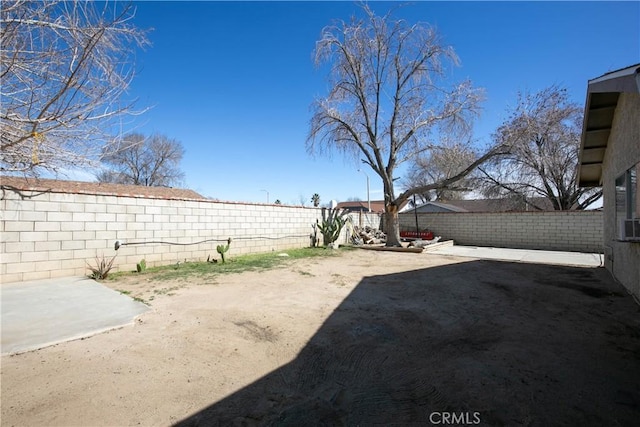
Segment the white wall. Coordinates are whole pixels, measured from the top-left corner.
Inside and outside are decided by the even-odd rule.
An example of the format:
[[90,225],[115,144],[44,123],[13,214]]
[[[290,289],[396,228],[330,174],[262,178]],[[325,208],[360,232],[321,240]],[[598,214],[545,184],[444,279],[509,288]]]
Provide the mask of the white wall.
[[[454,240],[456,244],[465,245],[529,249],[569,251],[595,253],[603,253],[603,214],[599,211],[554,211],[550,212],[467,213],[428,213],[418,214],[419,229],[428,229],[445,240]],[[415,230],[415,213],[400,214],[400,230]]]
[[[231,237],[232,241],[228,256],[311,246],[312,225],[318,220],[322,220],[321,209],[272,205],[173,200],[96,195],[25,191],[18,193],[6,190],[1,205],[0,274],[4,283],[27,280],[88,274],[87,263],[95,265],[95,257],[104,255],[110,257],[117,253],[116,270],[133,270],[140,259],[145,259],[148,266],[164,265],[186,260],[190,261],[205,260],[208,255],[219,258],[215,247]],[[191,245],[148,244],[140,245],[124,245],[116,252],[114,245],[116,240],[128,243],[158,241],[188,244],[209,239],[216,241]]]
[[[140,259],[145,259],[148,266],[166,265],[182,261],[203,261],[209,255],[219,258],[215,248],[231,236],[232,242],[229,256],[311,246],[312,225],[322,218],[321,209],[272,205],[160,199],[101,195],[5,190],[0,213],[0,275],[4,283],[27,280],[89,274],[87,263],[94,265],[96,256],[111,257],[117,253],[116,270],[134,270]],[[453,239],[459,244],[589,252],[602,252],[602,212],[528,212],[524,213],[443,213],[419,214],[420,229],[428,228],[445,239]],[[381,223],[379,214],[352,214],[354,225],[380,228]],[[413,213],[400,214],[401,229],[415,230],[415,221]],[[152,242],[175,242],[183,245],[162,244],[125,245],[115,252],[114,245],[116,239],[125,243]],[[341,242],[345,242],[347,233],[345,229]],[[190,244],[210,239],[207,243]]]

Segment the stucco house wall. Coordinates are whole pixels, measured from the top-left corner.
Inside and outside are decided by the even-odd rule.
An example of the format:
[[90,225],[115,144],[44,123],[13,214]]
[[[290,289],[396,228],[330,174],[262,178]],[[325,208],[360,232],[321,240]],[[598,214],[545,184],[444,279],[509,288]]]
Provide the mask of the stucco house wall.
[[619,241],[617,235],[616,212],[615,179],[640,161],[640,93],[621,93],[619,97],[613,120],[612,127],[603,163],[603,193],[605,266],[614,276],[621,283],[638,298],[640,298],[640,242]]
[[579,185],[583,187],[602,187],[604,220],[603,229],[603,240],[605,259],[605,266],[620,283],[631,292],[640,304],[640,236],[636,227],[640,217],[640,205],[638,198],[640,191],[638,180],[640,173],[640,62],[628,67],[606,73],[589,81],[587,87],[584,121],[579,154],[578,175]]

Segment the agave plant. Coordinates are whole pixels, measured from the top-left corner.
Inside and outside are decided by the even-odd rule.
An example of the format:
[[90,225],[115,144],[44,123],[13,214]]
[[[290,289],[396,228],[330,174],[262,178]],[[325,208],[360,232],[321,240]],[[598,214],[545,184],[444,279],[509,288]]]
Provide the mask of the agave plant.
[[323,245],[328,246],[337,241],[347,220],[348,212],[338,209],[324,208],[322,211],[323,220],[321,224],[318,224],[318,228],[321,232],[323,236]]
[[87,264],[92,273],[88,276],[95,280],[103,280],[107,278],[109,273],[113,267],[114,262],[117,255],[115,255],[110,259],[105,258],[104,253],[101,258],[96,255],[96,266],[93,266],[88,263]]

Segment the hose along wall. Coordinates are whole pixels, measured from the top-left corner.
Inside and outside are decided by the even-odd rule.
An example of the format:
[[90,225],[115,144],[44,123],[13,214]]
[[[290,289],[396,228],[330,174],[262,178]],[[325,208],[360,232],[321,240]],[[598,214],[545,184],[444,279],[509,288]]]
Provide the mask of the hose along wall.
[[[279,235],[272,236],[266,235],[259,236],[215,237],[189,242],[184,242],[160,239],[156,239],[133,241],[116,240],[113,248],[117,251],[124,246],[139,246],[162,245],[181,247],[189,247],[212,243],[213,247],[201,247],[197,248],[171,251],[172,255],[169,255],[165,252],[152,249],[142,249],[135,251],[125,251],[126,263],[135,265],[137,257],[145,257],[155,263],[174,262],[169,258],[177,259],[181,261],[206,259],[211,254],[215,255],[215,244],[226,243],[231,239],[231,252],[240,255],[254,253],[262,253],[277,250],[284,250],[296,247],[314,246],[322,243],[322,234],[315,226],[313,231],[306,233]],[[346,226],[342,234],[342,239],[352,242]],[[178,240],[184,240],[184,237],[179,237]],[[279,242],[273,244],[267,242]],[[281,241],[290,240],[287,242]]]
[[165,245],[186,246],[197,245],[207,243],[211,243],[226,242],[230,239],[234,241],[263,240],[275,240],[299,238],[312,238],[313,234],[301,234],[297,235],[289,235],[276,237],[266,236],[259,236],[227,238],[221,238],[207,239],[195,242],[184,243],[159,240],[155,240],[135,242],[125,242],[118,240],[114,242],[114,248],[117,252],[122,246],[125,246],[159,244]]

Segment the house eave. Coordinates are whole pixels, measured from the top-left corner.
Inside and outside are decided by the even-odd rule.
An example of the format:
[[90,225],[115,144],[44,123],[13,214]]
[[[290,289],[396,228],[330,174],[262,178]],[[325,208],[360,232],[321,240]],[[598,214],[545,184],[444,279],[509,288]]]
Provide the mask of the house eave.
[[588,82],[583,128],[579,153],[578,174],[578,183],[580,187],[597,187],[602,185],[602,164],[604,160],[615,113],[620,93],[640,93],[640,63],[626,68],[609,73]]

